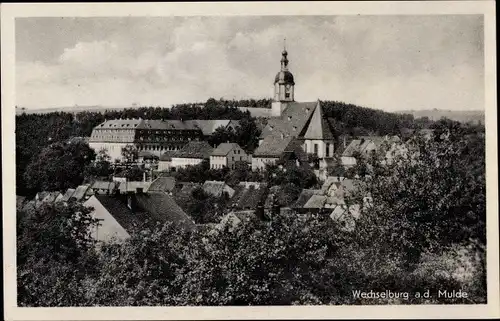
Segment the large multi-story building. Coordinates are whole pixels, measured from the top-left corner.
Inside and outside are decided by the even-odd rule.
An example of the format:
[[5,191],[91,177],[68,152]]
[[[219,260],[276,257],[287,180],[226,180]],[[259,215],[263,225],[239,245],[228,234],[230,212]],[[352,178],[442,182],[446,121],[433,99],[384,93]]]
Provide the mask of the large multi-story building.
[[192,122],[185,122],[178,120],[154,120],[132,119],[116,119],[109,120],[95,127],[89,140],[89,145],[97,151],[105,149],[113,161],[122,157],[121,150],[127,145],[134,145],[138,151],[147,151],[159,157],[164,151],[171,150],[179,150],[188,142],[194,140],[199,140],[203,135],[202,130]]
[[139,152],[148,152],[155,156],[160,157],[165,151],[174,151],[182,149],[188,142],[193,141],[202,140],[211,135],[218,127],[231,128],[235,129],[238,125],[238,121],[234,120],[154,120],[132,119],[116,119],[109,120],[95,127],[89,140],[89,145],[97,151],[105,149],[113,161],[122,157],[121,152],[122,148],[127,145],[134,145]]

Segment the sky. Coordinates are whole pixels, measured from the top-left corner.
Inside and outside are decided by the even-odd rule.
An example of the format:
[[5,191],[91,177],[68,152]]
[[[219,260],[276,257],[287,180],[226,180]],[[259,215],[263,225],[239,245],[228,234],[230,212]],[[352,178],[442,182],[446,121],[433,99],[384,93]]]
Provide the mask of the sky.
[[204,102],[209,98],[244,99],[272,98],[274,76],[278,73],[285,37],[290,71],[295,75],[295,101],[335,100],[388,111],[436,109],[463,110],[484,110],[484,54],[483,17],[478,15],[381,16],[345,16],[131,17],[88,18],[16,18],[16,106],[30,108],[50,108],[68,106],[93,106],[128,107],[133,105],[169,107],[173,104],[187,102]]

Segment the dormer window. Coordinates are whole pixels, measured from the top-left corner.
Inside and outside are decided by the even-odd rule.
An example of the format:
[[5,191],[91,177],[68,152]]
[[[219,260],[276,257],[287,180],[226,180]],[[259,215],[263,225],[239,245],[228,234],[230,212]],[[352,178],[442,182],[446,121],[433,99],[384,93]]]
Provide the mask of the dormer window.
[[293,126],[293,130],[296,131],[297,129],[297,127],[295,126]]
[[311,110],[309,108],[306,108],[306,113],[307,113]]
[[291,121],[292,117],[290,116],[288,116],[288,120]]

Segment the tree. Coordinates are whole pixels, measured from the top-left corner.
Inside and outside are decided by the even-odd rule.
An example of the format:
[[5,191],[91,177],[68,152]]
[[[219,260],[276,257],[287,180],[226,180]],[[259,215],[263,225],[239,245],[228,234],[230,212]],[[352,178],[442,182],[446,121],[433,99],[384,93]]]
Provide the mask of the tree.
[[125,162],[130,164],[131,163],[135,163],[138,159],[138,152],[135,146],[129,144],[122,148],[121,153],[123,157]]
[[84,290],[83,279],[87,276],[91,276],[97,263],[94,248],[94,242],[91,236],[91,232],[98,222],[91,217],[89,209],[77,203],[66,204],[43,204],[38,209],[25,212],[18,212],[17,239],[18,305],[23,306],[78,306],[83,304]]
[[248,152],[252,153],[258,146],[258,139],[261,133],[255,122],[254,118],[245,117],[239,121],[239,125],[236,129],[235,134],[235,140],[242,148]]
[[83,182],[85,169],[96,157],[94,150],[90,148],[88,144],[80,141],[69,143],[55,143],[43,149],[39,156],[27,167],[24,177],[28,186],[33,189],[39,191],[64,191],[69,188],[73,188],[79,185]]
[[110,157],[105,149],[101,149],[97,154],[94,162],[90,164],[86,167],[85,176],[87,180],[90,180],[98,178],[108,178],[114,172],[111,166]]
[[231,127],[227,128],[220,126],[214,132],[208,139],[208,143],[212,146],[217,146],[222,143],[233,142],[237,141],[236,140],[235,133]]

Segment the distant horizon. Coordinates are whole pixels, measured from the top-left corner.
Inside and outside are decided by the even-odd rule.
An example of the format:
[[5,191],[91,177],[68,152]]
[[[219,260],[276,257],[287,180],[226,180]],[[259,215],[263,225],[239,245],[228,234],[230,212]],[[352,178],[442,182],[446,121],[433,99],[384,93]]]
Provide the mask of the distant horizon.
[[229,99],[251,99],[255,97],[272,97],[274,77],[278,71],[285,37],[290,69],[295,79],[295,101],[334,100],[385,111],[450,108],[454,110],[484,110],[484,23],[482,15],[382,15],[374,16],[360,15],[356,16],[279,16],[117,17],[83,18],[33,17],[16,19],[16,104],[28,108],[46,109],[54,106],[93,105],[125,106],[135,102],[145,106],[168,106],[189,101],[203,101],[207,97],[225,97]]

